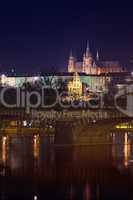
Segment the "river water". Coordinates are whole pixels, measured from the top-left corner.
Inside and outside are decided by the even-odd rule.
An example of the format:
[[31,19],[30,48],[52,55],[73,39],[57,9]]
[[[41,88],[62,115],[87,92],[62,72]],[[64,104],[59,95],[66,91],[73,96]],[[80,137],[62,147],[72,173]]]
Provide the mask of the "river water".
[[0,137],[0,200],[10,199],[25,200],[96,200],[133,200],[133,134],[130,132],[123,132],[119,133],[115,132],[112,135],[112,144],[108,145],[95,145],[72,147],[56,147],[53,145],[48,145],[44,137],[36,136],[26,136],[24,137],[20,136]]

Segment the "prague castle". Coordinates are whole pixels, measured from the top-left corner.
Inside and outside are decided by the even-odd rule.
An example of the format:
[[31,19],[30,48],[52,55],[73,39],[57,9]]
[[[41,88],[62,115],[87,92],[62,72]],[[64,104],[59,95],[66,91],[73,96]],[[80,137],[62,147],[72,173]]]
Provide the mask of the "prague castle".
[[79,96],[80,96],[88,91],[91,92],[97,92],[106,93],[111,85],[114,84],[119,88],[131,81],[132,81],[133,75],[131,72],[128,72],[122,68],[118,61],[101,61],[98,51],[95,57],[92,54],[89,47],[89,44],[87,44],[87,47],[85,52],[83,56],[83,60],[82,62],[78,62],[72,54],[70,55],[68,65],[68,72],[48,73],[44,73],[32,75],[16,75],[16,73],[11,74],[3,73],[0,74],[0,86],[5,87],[11,86],[12,87],[19,87],[23,88],[26,83],[29,85],[33,86],[38,83],[43,85],[44,86],[49,87],[58,88],[58,84],[60,85],[61,83],[66,86],[67,90],[68,90],[68,94],[75,94]]
[[72,52],[70,55],[68,65],[68,72],[76,72],[89,74],[98,75],[106,73],[115,73],[124,72],[123,68],[120,65],[118,61],[102,61],[100,60],[98,51],[97,50],[97,54],[95,59],[94,57],[90,51],[89,44],[88,42],[87,45],[86,51],[83,56],[83,61],[81,62],[77,62],[76,58],[72,55]]

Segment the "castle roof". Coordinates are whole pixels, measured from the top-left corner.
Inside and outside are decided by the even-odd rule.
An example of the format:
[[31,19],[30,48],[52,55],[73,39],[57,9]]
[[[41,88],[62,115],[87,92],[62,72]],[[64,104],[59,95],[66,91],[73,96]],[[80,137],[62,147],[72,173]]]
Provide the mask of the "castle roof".
[[120,63],[117,61],[96,61],[96,65],[99,67],[120,67]]

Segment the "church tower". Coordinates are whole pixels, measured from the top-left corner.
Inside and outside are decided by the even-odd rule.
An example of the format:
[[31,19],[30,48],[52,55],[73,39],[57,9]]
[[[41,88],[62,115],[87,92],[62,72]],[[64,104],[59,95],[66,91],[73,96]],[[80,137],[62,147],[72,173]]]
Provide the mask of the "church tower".
[[84,73],[91,74],[92,74],[93,61],[93,57],[90,51],[89,42],[87,42],[87,45],[86,52],[83,57],[83,64],[82,68],[84,69],[82,69]]
[[100,58],[99,57],[99,51],[97,50],[96,59],[98,62]]
[[68,63],[68,72],[75,72],[76,68],[75,70],[76,66],[76,60],[73,55],[71,50]]

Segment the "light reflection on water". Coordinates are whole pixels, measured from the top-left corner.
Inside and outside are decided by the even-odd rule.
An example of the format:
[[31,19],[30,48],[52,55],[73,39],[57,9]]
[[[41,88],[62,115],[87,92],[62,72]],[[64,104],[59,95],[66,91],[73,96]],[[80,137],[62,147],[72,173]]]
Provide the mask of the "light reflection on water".
[[6,137],[0,137],[0,164],[1,176],[0,187],[4,181],[4,186],[0,193],[2,196],[4,190],[4,197],[12,197],[22,199],[71,199],[75,200],[80,199],[88,200],[95,199],[109,199],[115,199],[115,197],[128,199],[129,197],[133,197],[131,190],[129,193],[129,187],[132,191],[131,181],[130,178],[133,174],[133,165],[132,161],[133,157],[133,137],[132,133],[127,132],[123,133],[112,133],[112,145],[95,145],[83,147],[56,148],[53,146],[48,146],[45,141],[44,137],[38,135],[22,137],[18,136]]
[[38,135],[34,135],[33,142],[33,154],[35,159],[38,159],[39,157],[39,149],[40,151],[39,147],[39,144],[40,140],[39,142],[40,139]]
[[129,161],[131,154],[130,147],[131,143],[130,145],[130,140],[128,138],[128,134],[126,131],[124,138],[124,166],[127,167],[128,167]]
[[8,157],[8,139],[5,135],[3,138],[2,136],[2,158],[3,166],[6,166],[6,162],[8,158],[7,155]]

